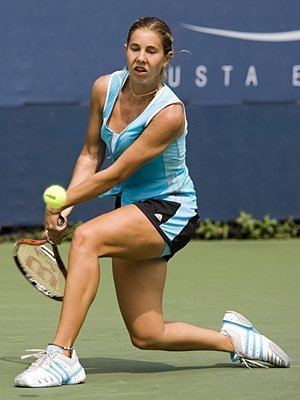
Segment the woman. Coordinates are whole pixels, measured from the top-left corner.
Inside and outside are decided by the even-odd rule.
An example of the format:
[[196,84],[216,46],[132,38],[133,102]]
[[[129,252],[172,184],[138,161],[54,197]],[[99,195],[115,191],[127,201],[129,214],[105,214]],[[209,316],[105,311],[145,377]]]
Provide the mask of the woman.
[[[112,257],[113,273],[120,309],[133,344],[141,349],[178,350],[213,350],[229,352],[235,360],[253,359],[267,361],[279,366],[289,366],[289,359],[284,352],[267,339],[257,333],[249,321],[236,312],[228,312],[225,316],[221,333],[180,322],[165,322],[163,317],[162,302],[168,259],[191,239],[196,228],[198,218],[195,191],[185,163],[185,140],[187,125],[183,104],[171,90],[162,81],[163,72],[173,54],[171,31],[165,23],[157,18],[148,17],[137,20],[130,29],[125,47],[127,68],[96,80],[92,88],[89,124],[85,143],[75,167],[72,179],[67,192],[67,203],[59,210],[46,209],[45,224],[49,238],[59,244],[66,233],[66,228],[60,228],[57,223],[60,212],[66,219],[74,205],[101,195],[117,195],[116,209],[82,224],[75,232],[70,249],[68,276],[60,320],[54,340],[43,352],[34,355],[39,359],[15,379],[15,385],[37,387],[79,383],[85,381],[85,373],[77,358],[73,345],[97,291],[100,275],[98,257]],[[114,163],[108,168],[96,173],[104,160],[105,146],[109,149]],[[256,350],[251,347],[258,337]]]

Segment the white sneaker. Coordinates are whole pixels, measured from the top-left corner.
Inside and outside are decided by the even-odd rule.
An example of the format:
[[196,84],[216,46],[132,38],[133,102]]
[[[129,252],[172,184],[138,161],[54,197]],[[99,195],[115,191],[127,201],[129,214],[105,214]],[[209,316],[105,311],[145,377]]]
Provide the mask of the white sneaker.
[[236,351],[230,354],[232,362],[239,361],[244,364],[249,368],[256,366],[267,368],[269,367],[257,361],[260,361],[278,367],[289,367],[291,363],[290,359],[284,351],[277,345],[269,339],[261,334],[253,327],[252,323],[240,314],[234,311],[227,311],[223,319],[223,324],[221,329],[221,333],[228,336],[232,339]]
[[14,385],[24,387],[43,387],[58,386],[68,384],[77,384],[85,381],[86,377],[85,372],[78,359],[75,350],[72,351],[72,359],[64,355],[62,349],[54,345],[48,345],[46,350],[36,349],[25,350],[34,352],[33,354],[21,356],[21,359],[23,359],[34,356],[38,359],[31,364],[28,368],[14,379]]

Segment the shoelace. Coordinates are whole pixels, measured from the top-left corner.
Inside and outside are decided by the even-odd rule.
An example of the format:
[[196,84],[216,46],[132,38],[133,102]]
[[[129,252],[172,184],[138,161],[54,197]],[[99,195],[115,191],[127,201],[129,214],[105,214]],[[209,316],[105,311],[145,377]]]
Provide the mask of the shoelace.
[[239,356],[238,357],[239,361],[245,365],[248,369],[252,369],[254,367],[259,367],[268,369],[269,367],[263,364],[256,361]]
[[24,351],[28,352],[32,352],[34,353],[22,355],[20,358],[22,360],[32,357],[34,357],[38,359],[34,362],[32,364],[30,367],[37,367],[41,365],[46,362],[52,361],[54,356],[54,353],[44,349],[27,349]]

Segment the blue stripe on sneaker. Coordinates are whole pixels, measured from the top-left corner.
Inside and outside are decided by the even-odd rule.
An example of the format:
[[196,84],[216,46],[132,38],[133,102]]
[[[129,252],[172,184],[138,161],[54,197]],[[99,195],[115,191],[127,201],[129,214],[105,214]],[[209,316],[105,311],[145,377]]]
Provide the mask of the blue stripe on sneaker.
[[81,365],[68,379],[65,383],[68,384],[69,384],[69,383],[73,377],[77,375],[83,368]]
[[49,369],[44,366],[41,367],[51,375],[55,377],[55,378],[60,384],[62,383],[62,379],[61,375],[60,375],[54,370],[53,369],[51,366],[52,365],[49,365]]
[[237,323],[225,320],[223,320],[223,323],[228,324],[229,324],[241,327],[250,331],[250,330],[254,330],[255,332],[255,329],[251,326],[247,326]]
[[[66,370],[62,368],[60,364],[54,361],[53,362],[58,370],[58,372],[60,372],[62,374],[63,378],[63,383],[65,383],[69,378],[68,372]],[[54,369],[54,366],[53,367]]]
[[239,356],[236,354],[238,353],[232,352],[231,351],[230,356],[232,362],[236,362],[239,361]]
[[256,335],[254,332],[253,337],[253,346],[252,353],[252,357],[255,358],[256,350]]
[[260,360],[263,360],[264,355],[263,348],[263,338],[261,334],[260,337]]
[[52,370],[56,372],[56,374],[57,374],[59,375],[62,382],[62,384],[65,380],[65,376],[61,373],[61,371],[56,368],[52,363],[51,366],[50,364]]
[[249,337],[250,333],[248,329],[246,337],[245,349],[245,353],[248,354],[249,354]]

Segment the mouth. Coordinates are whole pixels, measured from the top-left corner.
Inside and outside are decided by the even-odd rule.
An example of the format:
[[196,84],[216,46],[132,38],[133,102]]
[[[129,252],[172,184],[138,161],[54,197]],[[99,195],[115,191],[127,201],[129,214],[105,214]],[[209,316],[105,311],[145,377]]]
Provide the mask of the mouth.
[[134,68],[134,72],[135,71],[140,74],[143,74],[147,72],[146,68],[145,68],[141,66],[135,66]]

